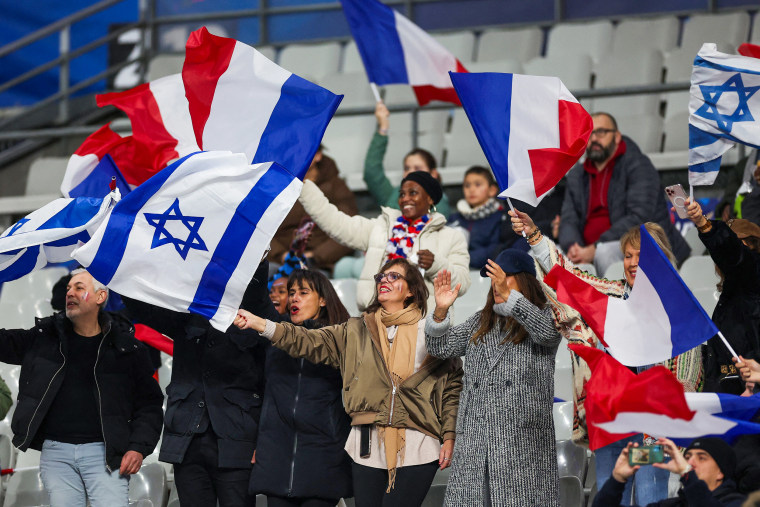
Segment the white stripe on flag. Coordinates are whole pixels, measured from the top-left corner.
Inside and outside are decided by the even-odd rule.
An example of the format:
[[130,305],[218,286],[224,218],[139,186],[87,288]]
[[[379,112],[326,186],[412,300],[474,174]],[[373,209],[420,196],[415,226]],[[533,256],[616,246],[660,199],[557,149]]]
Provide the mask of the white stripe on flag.
[[621,434],[633,432],[644,433],[657,437],[680,438],[694,438],[704,435],[723,434],[737,425],[733,422],[704,412],[698,411],[692,419],[688,420],[671,418],[665,415],[643,412],[626,412],[618,413],[614,421],[597,424],[600,429],[614,434]]
[[457,67],[456,57],[427,33],[419,27],[394,10],[396,27],[404,55],[409,85],[414,86],[430,85],[439,88],[449,88],[453,86],[448,74],[449,71],[456,71]]
[[155,80],[149,83],[149,87],[159,108],[163,124],[169,134],[177,140],[177,145],[175,149],[178,153],[179,158],[199,150],[193,129],[187,100],[181,74],[179,73]]
[[249,161],[255,156],[263,133],[279,100],[282,86],[292,74],[272,62],[249,46],[237,41],[228,68],[219,78],[215,90],[209,116],[203,131],[203,149],[207,151],[227,149],[232,146],[245,153]]

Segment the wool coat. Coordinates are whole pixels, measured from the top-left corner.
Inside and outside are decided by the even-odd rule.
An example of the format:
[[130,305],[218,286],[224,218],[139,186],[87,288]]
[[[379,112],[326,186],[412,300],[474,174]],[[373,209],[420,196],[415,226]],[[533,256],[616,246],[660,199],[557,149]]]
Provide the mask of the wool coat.
[[[394,226],[401,215],[400,210],[383,207],[381,215],[373,219],[357,215],[352,217],[343,213],[327,199],[313,182],[305,180],[299,200],[316,224],[330,236],[338,242],[354,249],[366,252],[365,261],[357,285],[357,302],[359,309],[365,309],[374,297],[376,285],[373,276],[380,271],[386,257],[386,248]],[[460,230],[446,226],[446,218],[439,213],[430,213],[430,219],[416,239],[411,254],[415,254],[420,250],[428,249],[434,254],[433,264],[423,275],[430,294],[427,308],[433,308],[433,278],[442,269],[448,270],[452,276],[451,285],[461,284],[460,295],[470,287],[469,262],[470,258],[466,239]]]
[[[429,315],[426,325],[426,345],[430,354],[442,358],[465,356],[463,385],[456,428],[456,441],[445,499],[445,506],[462,506],[489,505],[503,507],[523,507],[527,506],[558,507],[558,472],[554,429],[552,413],[555,357],[561,338],[554,325],[550,306],[539,309],[516,291],[512,291],[507,302],[496,306],[495,311],[500,314],[511,315],[528,331],[528,335],[520,344],[502,343],[506,334],[497,326],[488,331],[476,345],[470,340],[479,327],[481,311],[475,314],[462,324],[449,328],[449,316],[441,323],[435,323]],[[486,490],[490,492],[490,505],[484,497]]]

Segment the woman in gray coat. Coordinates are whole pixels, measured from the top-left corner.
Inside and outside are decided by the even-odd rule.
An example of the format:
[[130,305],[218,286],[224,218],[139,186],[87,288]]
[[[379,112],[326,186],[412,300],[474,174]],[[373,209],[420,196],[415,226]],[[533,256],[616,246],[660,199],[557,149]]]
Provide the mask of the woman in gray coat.
[[452,289],[450,275],[442,270],[434,280],[436,308],[426,321],[426,346],[431,355],[441,358],[464,356],[464,385],[461,395],[456,431],[457,435],[445,500],[447,506],[476,505],[506,507],[522,507],[527,506],[558,507],[558,477],[555,438],[552,414],[555,354],[561,339],[553,323],[553,315],[535,275],[534,262],[528,254],[515,250],[506,250],[481,270],[481,276],[490,277],[492,287],[483,310],[473,315],[463,324],[450,328],[449,309],[457,297],[459,286]]

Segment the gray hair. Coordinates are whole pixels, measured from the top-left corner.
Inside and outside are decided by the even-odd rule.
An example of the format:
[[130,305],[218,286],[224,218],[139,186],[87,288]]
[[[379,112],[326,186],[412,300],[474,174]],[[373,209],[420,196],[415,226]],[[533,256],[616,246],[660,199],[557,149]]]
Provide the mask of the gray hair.
[[[108,300],[110,293],[108,287],[103,284],[93,277],[92,276],[93,287],[96,292],[102,290],[106,292],[106,298],[101,306],[105,306]],[[78,268],[69,273],[72,277],[79,274],[84,273],[90,273],[86,269],[82,268]]]

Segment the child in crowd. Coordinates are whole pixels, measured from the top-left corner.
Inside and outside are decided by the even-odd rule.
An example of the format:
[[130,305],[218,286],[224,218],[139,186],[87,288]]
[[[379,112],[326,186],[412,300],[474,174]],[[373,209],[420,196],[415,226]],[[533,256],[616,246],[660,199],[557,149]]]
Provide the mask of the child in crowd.
[[463,184],[463,190],[464,198],[457,203],[457,212],[451,214],[449,221],[449,226],[461,228],[468,240],[468,248],[470,256],[470,268],[479,269],[484,266],[489,258],[494,258],[500,251],[499,235],[502,222],[508,219],[503,204],[495,198],[498,193],[498,186],[490,170],[480,166],[473,166],[466,171]]

